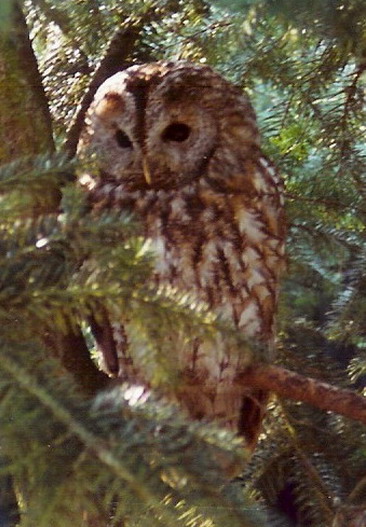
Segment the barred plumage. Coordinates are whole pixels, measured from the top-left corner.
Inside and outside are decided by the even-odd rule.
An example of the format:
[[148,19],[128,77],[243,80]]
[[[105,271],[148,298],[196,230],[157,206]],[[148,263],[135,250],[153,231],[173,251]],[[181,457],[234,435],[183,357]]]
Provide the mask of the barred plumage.
[[[141,221],[144,236],[151,239],[156,256],[154,279],[157,284],[169,284],[183,291],[192,292],[225,319],[229,320],[247,336],[255,338],[272,348],[279,279],[284,260],[284,228],[282,184],[274,168],[261,152],[254,112],[245,94],[207,67],[182,62],[135,66],[108,79],[98,91],[88,113],[79,148],[80,153],[96,152],[100,165],[100,174],[82,179],[94,208],[116,207],[134,212]],[[246,436],[249,444],[255,444],[267,394],[243,387],[239,379],[240,373],[246,369],[248,358],[224,342],[210,343],[196,339],[188,345],[176,347],[176,351],[182,382],[171,397],[177,399],[193,418],[214,419]],[[128,379],[138,373],[138,364],[132,364],[125,345],[121,347],[118,376]],[[148,385],[146,372],[137,380]]]

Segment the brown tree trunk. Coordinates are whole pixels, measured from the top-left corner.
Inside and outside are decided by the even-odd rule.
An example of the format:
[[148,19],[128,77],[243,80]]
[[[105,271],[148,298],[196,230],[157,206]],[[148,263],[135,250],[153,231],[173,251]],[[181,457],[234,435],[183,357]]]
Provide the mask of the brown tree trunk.
[[[19,1],[14,1],[9,22],[0,35],[0,164],[11,162],[21,158],[54,151],[51,117],[36,58],[32,47],[26,22]],[[92,394],[99,388],[104,386],[108,378],[94,366],[84,339],[79,329],[71,330],[68,334],[61,334],[56,331],[51,335],[41,335],[45,343],[53,354],[57,355],[65,367],[73,374],[81,389],[88,395]],[[58,211],[60,196],[59,189],[43,189],[50,194],[50,198],[45,208],[37,210],[33,214],[39,214]]]
[[17,158],[54,150],[51,119],[45,94],[43,88],[41,78],[29,37],[27,26],[19,2],[14,2],[9,23],[0,35],[0,164],[12,161]]
[[[29,164],[33,155],[54,152],[54,146],[51,117],[36,58],[32,47],[26,22],[20,2],[14,0],[9,19],[0,32],[0,165],[24,158],[29,158]],[[52,354],[56,354],[67,369],[73,373],[82,391],[88,395],[94,393],[97,387],[105,384],[108,378],[94,366],[80,330],[71,330],[67,335],[56,331],[51,335],[44,335],[41,328],[41,336]],[[0,481],[0,516],[10,527],[19,521],[16,498],[10,477],[6,474],[1,474]],[[29,212],[31,215],[57,211],[59,205],[60,195],[59,189],[43,189],[51,195],[47,208]],[[27,503],[33,501],[25,482],[17,480],[17,486],[25,511]],[[4,462],[0,457],[0,463]]]

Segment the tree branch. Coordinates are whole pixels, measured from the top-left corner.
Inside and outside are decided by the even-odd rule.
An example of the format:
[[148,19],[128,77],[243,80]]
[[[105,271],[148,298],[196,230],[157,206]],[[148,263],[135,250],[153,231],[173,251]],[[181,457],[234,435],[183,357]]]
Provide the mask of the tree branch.
[[107,50],[99,66],[96,70],[90,83],[89,87],[80,104],[74,120],[68,131],[64,148],[70,157],[74,157],[82,127],[83,127],[85,115],[91,103],[98,88],[108,77],[130,65],[130,58],[140,34],[143,25],[141,21],[135,22],[130,26],[117,30],[111,40]]
[[75,155],[76,150],[79,138],[84,122],[85,115],[90,105],[99,86],[108,78],[119,71],[121,71],[132,65],[134,61],[143,62],[147,62],[156,59],[153,55],[141,45],[142,36],[145,28],[151,26],[152,22],[160,20],[163,16],[163,11],[167,14],[174,13],[179,9],[179,2],[175,1],[171,1],[165,6],[164,11],[157,9],[154,4],[142,14],[134,18],[130,18],[124,23],[123,27],[117,30],[112,38],[108,47],[99,65],[95,71],[90,83],[87,91],[82,99],[75,117],[67,133],[67,138],[65,142],[64,149],[71,158]]
[[240,380],[247,385],[262,389],[271,391],[284,398],[308,403],[320,409],[337,413],[346,417],[366,424],[366,397],[359,395],[353,391],[336,387],[316,379],[307,377],[278,366],[260,364],[251,367],[241,376]]
[[80,46],[76,38],[74,37],[72,29],[72,22],[65,11],[57,8],[56,6],[48,4],[45,0],[31,0],[32,5],[41,12],[49,23],[52,22],[56,24],[68,39],[73,49],[79,53],[80,59],[77,69],[76,70],[85,74],[90,74],[92,70],[89,65],[88,56]]

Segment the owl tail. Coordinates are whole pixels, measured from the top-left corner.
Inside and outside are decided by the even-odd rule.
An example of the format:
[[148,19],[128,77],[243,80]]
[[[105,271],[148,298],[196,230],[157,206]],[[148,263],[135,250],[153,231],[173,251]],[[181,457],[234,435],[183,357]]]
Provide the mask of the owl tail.
[[254,450],[261,430],[262,422],[264,417],[269,396],[269,392],[262,390],[257,390],[245,395],[243,399],[240,411],[238,423],[238,434],[245,438],[247,445],[250,450]]

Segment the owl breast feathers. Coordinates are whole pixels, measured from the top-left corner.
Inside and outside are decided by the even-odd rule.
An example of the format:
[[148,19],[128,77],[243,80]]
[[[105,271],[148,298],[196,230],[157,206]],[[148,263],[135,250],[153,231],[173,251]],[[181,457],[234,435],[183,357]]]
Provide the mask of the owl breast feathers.
[[[163,62],[132,67],[111,77],[100,87],[88,112],[79,147],[80,155],[96,154],[100,173],[82,178],[82,182],[89,194],[91,206],[96,209],[112,207],[134,212],[139,221],[144,235],[151,240],[156,256],[154,279],[157,285],[169,284],[181,291],[190,292],[206,303],[223,318],[230,321],[248,337],[260,340],[268,349],[272,348],[279,276],[284,263],[284,230],[282,184],[274,168],[261,152],[255,114],[246,95],[208,67],[184,62]],[[251,446],[256,442],[267,394],[242,386],[238,378],[248,365],[248,357],[222,340],[215,343],[195,339],[188,345],[176,345],[173,350],[181,380],[169,397],[179,402],[192,418],[215,420],[245,436]],[[115,363],[109,354],[109,363],[119,377],[149,385],[149,372],[142,371],[129,355],[125,339],[115,324],[114,337]]]

